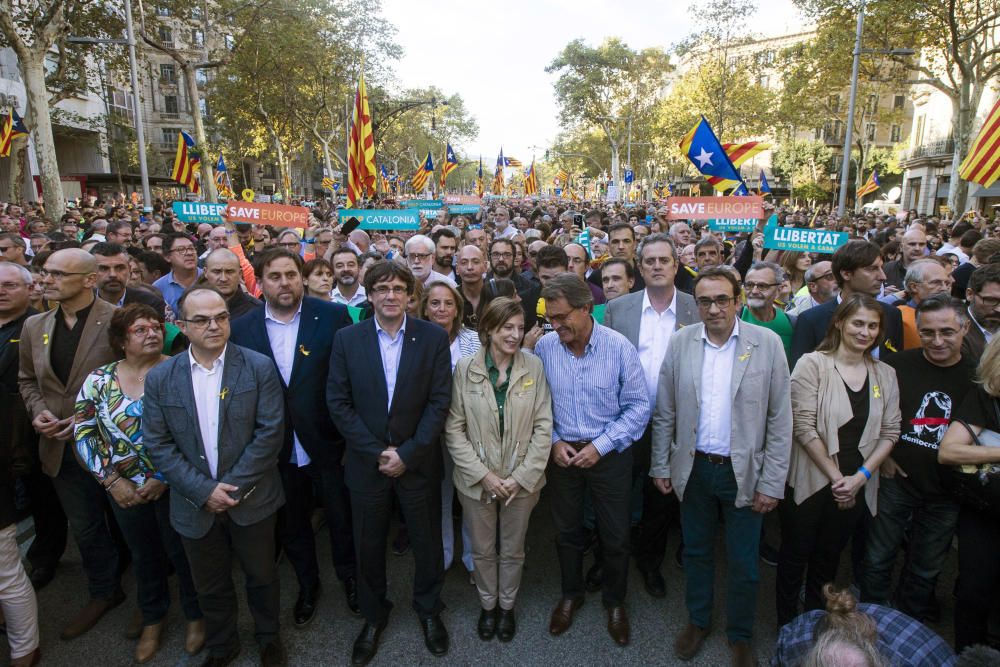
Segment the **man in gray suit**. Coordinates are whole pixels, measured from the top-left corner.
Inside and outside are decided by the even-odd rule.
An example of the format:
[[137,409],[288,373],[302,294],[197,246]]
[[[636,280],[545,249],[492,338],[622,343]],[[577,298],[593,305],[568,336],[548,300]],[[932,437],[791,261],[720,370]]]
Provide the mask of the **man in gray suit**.
[[[685,326],[701,322],[693,297],[676,289],[674,282],[679,265],[677,251],[668,234],[658,233],[647,236],[640,244],[637,251],[638,267],[646,287],[641,291],[625,295],[608,303],[603,324],[622,334],[637,348],[651,404],[655,405],[660,368],[674,332]],[[647,425],[642,437],[633,447],[633,484],[642,484],[642,510],[634,556],[638,568],[642,574],[646,591],[653,597],[661,598],[666,595],[665,582],[660,571],[666,548],[668,530],[678,517],[678,505],[675,497],[659,493],[649,476],[651,449],[651,426]]]
[[689,622],[673,643],[676,656],[687,661],[697,654],[710,630],[715,572],[713,556],[719,519],[723,516],[728,565],[727,598],[727,632],[734,665],[755,665],[751,644],[758,583],[758,551],[763,514],[773,510],[782,497],[790,459],[792,422],[788,365],[780,338],[766,328],[736,320],[741,304],[738,278],[722,266],[701,271],[695,281],[695,300],[704,324],[688,326],[674,335],[661,368],[653,424],[651,475],[657,488],[665,495],[675,491],[680,502]]
[[211,286],[195,286],[186,291],[178,302],[181,329],[191,342],[189,350],[155,367],[146,378],[143,422],[144,442],[156,466],[171,487],[171,523],[182,537],[206,623],[206,642],[210,655],[203,665],[221,667],[235,660],[240,650],[237,628],[237,600],[231,572],[234,555],[240,561],[246,577],[246,590],[263,666],[284,665],[287,659],[279,638],[279,583],[275,561],[275,513],[285,503],[276,461],[283,444],[284,401],[280,381],[272,361],[264,355],[228,343],[231,329],[225,298]]

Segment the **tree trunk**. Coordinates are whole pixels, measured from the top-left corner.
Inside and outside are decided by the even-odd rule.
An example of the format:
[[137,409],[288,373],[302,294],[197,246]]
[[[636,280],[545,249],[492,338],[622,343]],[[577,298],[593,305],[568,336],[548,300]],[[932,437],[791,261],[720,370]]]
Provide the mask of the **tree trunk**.
[[611,151],[611,172],[610,177],[618,189],[619,194],[622,190],[622,185],[619,180],[620,172],[620,153],[618,143],[613,140],[610,141]]
[[200,98],[197,84],[196,69],[190,63],[186,63],[181,65],[184,75],[185,86],[187,90],[190,112],[193,118],[195,138],[201,157],[200,165],[201,179],[200,184],[204,200],[210,202],[217,202],[218,194],[215,184],[212,169],[212,162],[207,152],[207,140],[199,102]]
[[44,55],[36,60],[21,61],[21,70],[27,97],[27,103],[32,119],[32,132],[35,142],[35,148],[38,161],[46,215],[48,219],[58,221],[65,212],[65,200],[62,188],[54,143],[49,105],[49,94],[45,86]]
[[14,143],[11,150],[12,151],[8,201],[15,202],[20,202],[23,198],[24,177],[27,155],[27,139],[18,138]]

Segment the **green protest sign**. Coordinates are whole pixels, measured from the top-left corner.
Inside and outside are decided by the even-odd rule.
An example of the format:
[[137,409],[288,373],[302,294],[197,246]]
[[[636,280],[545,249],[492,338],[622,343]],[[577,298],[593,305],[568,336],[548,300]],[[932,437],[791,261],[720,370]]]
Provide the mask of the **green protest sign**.
[[479,205],[448,205],[448,211],[450,215],[473,215],[479,212],[481,208]]
[[848,241],[849,237],[848,233],[805,228],[785,227],[766,227],[764,231],[764,248],[790,251],[813,252],[824,254],[831,254]]
[[388,229],[417,231],[420,226],[420,212],[414,209],[403,210],[393,209],[389,210],[371,209],[343,209],[338,212],[339,223],[344,224],[349,218],[356,217],[361,221],[360,229]]
[[223,220],[220,214],[224,212],[227,207],[225,203],[190,202],[176,201],[173,204],[172,209],[177,218],[183,223],[192,223],[199,224],[203,223],[216,224],[222,224]]
[[404,208],[411,209],[415,208],[420,209],[438,209],[444,206],[443,200],[424,199],[410,199],[401,201]]
[[713,231],[751,233],[755,231],[758,221],[756,218],[746,218],[744,219],[712,219],[708,220],[709,229]]

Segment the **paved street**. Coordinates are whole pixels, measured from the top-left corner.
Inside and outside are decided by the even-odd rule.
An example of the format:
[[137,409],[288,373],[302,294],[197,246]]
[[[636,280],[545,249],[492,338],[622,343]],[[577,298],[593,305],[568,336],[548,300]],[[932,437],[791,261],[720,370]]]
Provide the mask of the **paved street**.
[[[509,644],[479,641],[474,628],[479,609],[475,593],[460,563],[448,572],[443,597],[448,607],[443,617],[451,634],[451,650],[446,658],[436,659],[426,651],[417,621],[408,604],[413,564],[411,554],[401,557],[389,556],[391,598],[396,604],[374,665],[471,665],[485,662],[496,666],[569,664],[608,665],[682,665],[671,653],[672,640],[685,621],[682,571],[672,562],[677,536],[672,535],[663,572],[668,581],[668,596],[658,601],[644,592],[639,574],[633,567],[628,604],[632,628],[632,644],[622,650],[607,635],[599,593],[589,595],[572,628],[561,638],[552,637],[547,633],[548,616],[559,595],[559,575],[548,503],[543,500],[534,513],[528,543],[530,551],[518,606],[518,636]],[[56,580],[39,594],[44,665],[133,665],[134,642],[121,639],[121,634],[134,607],[134,585],[130,570],[124,583],[130,599],[106,617],[92,632],[72,642],[61,642],[57,635],[67,619],[84,601],[85,586],[77,552],[71,547],[60,567]],[[282,562],[283,636],[291,665],[346,665],[361,621],[349,614],[331,565],[324,570],[325,591],[315,620],[305,631],[293,628],[290,617],[297,590],[291,566]],[[775,637],[773,603],[775,569],[762,564],[757,626],[757,651],[763,665],[769,658]],[[202,657],[190,658],[183,651],[183,620],[176,604],[171,608],[168,639],[153,665],[198,665]],[[728,665],[729,652],[724,637],[721,599],[724,583],[720,580],[717,587],[716,628],[699,657],[687,665]],[[945,606],[942,623],[934,628],[950,641],[954,552],[939,587],[939,596]],[[252,625],[245,606],[241,606],[240,624],[244,650],[238,665],[259,665],[252,635]],[[329,563],[329,545],[321,543],[321,562]],[[777,525],[769,525],[769,533],[777,543]]]

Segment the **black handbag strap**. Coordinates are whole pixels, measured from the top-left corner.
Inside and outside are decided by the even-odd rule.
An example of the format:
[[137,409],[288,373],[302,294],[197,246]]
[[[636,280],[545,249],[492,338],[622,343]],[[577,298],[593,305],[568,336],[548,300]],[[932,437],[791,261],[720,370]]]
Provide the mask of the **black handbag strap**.
[[[972,438],[975,445],[978,446],[983,446],[977,435],[970,425],[964,420],[960,419],[955,419],[954,422],[961,424],[965,428]],[[996,405],[994,401],[994,406],[996,409]]]

